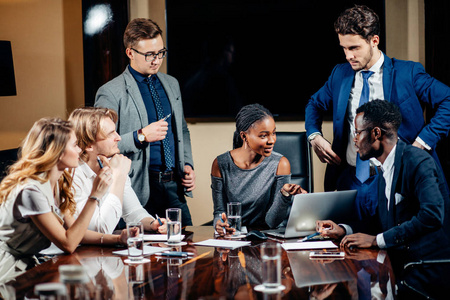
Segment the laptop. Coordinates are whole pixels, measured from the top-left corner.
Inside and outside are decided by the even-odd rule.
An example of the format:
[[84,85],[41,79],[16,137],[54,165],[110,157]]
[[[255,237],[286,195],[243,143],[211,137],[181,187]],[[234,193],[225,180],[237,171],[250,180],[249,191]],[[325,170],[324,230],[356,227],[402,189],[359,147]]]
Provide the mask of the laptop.
[[268,235],[285,239],[302,237],[316,232],[316,220],[331,220],[337,223],[343,223],[351,218],[357,191],[355,190],[350,190],[346,191],[322,192],[315,193],[299,194],[294,196],[288,220],[286,227],[281,227],[276,229],[264,230],[262,232]]

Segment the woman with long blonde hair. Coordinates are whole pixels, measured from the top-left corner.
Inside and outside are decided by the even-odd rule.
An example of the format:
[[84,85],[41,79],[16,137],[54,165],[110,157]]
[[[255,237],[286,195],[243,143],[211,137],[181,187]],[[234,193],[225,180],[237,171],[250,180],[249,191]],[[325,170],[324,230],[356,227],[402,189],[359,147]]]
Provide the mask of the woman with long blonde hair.
[[57,118],[43,118],[36,122],[23,142],[21,147],[18,161],[10,167],[8,174],[0,184],[0,283],[10,280],[35,264],[34,255],[49,246],[51,242],[65,252],[72,253],[80,243],[90,243],[107,244],[126,243],[126,232],[119,235],[103,234],[87,230],[92,215],[97,205],[97,200],[103,196],[111,182],[110,168],[105,167],[96,178],[90,195],[84,208],[76,220],[72,217],[76,209],[76,204],[73,198],[71,169],[77,167],[80,150],[71,123]]

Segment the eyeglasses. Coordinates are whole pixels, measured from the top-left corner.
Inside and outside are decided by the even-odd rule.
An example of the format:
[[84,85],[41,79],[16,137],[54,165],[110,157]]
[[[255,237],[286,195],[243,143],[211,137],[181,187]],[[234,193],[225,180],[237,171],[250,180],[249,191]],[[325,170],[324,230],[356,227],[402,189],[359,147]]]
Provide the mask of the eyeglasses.
[[132,50],[141,55],[145,56],[146,63],[147,62],[153,62],[156,58],[161,59],[165,57],[167,53],[168,50],[165,48],[156,53],[143,53],[133,48],[131,48]]
[[362,132],[366,131],[370,131],[374,128],[368,127],[370,128],[366,128],[361,130],[356,130],[355,128],[354,135],[355,137],[359,136]]

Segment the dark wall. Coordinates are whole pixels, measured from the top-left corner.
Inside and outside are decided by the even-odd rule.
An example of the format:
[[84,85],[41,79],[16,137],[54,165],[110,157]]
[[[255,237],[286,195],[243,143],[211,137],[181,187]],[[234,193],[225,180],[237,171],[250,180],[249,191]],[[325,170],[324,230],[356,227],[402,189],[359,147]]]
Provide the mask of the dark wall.
[[357,3],[367,5],[376,11],[382,24],[381,42],[380,49],[385,50],[385,27],[384,0],[357,1],[339,0],[213,0],[166,0],[168,61],[168,73],[178,79],[182,88],[183,100],[186,118],[198,118],[233,117],[243,104],[258,102],[270,109],[272,113],[288,119],[304,119],[304,108],[310,96],[322,86],[337,63],[345,62],[345,58],[332,25],[341,12]]

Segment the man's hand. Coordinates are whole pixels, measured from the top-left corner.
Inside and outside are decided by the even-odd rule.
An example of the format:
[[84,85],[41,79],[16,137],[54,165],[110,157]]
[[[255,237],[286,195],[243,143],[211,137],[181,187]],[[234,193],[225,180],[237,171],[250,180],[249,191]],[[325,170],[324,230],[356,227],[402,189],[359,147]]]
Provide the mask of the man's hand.
[[321,162],[333,165],[339,165],[341,162],[341,160],[337,154],[332,150],[331,145],[327,140],[320,135],[317,135],[311,142],[311,144],[316,154]]
[[187,188],[187,190],[188,192],[194,190],[195,188],[195,177],[196,179],[195,173],[191,166],[189,165],[185,165],[184,170],[184,178],[182,178],[182,185]]
[[420,149],[426,150],[424,146],[418,142],[417,141],[413,141],[415,142],[411,145]]
[[154,122],[152,123],[143,128],[142,131],[145,136],[145,141],[148,142],[153,142],[162,140],[166,137],[168,129],[168,124],[167,122],[163,120],[158,120],[160,121]]
[[316,223],[316,231],[320,233],[322,237],[329,237],[333,239],[338,239],[344,236],[346,232],[343,228],[332,221],[330,220],[317,220]]
[[351,247],[368,248],[377,246],[376,240],[376,236],[361,233],[358,233],[354,234],[348,235],[343,238],[341,242],[341,247],[348,246],[346,247]]

